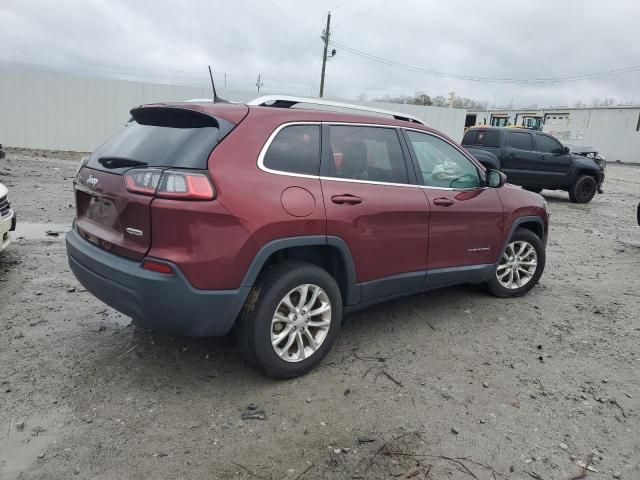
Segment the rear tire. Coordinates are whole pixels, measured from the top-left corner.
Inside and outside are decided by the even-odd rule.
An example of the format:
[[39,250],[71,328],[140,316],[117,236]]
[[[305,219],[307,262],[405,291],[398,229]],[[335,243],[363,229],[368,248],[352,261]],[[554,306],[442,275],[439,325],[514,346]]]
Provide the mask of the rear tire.
[[597,185],[595,179],[592,177],[587,175],[583,175],[578,177],[569,190],[569,196],[571,201],[575,203],[588,203],[595,196],[597,189]]
[[[236,327],[236,336],[241,353],[247,361],[271,376],[279,378],[290,378],[305,374],[318,365],[330,350],[339,333],[342,317],[342,298],[337,283],[328,272],[312,264],[298,261],[287,261],[270,267],[260,275],[248,298]],[[287,303],[296,308],[288,308]]]
[[[493,295],[503,298],[524,296],[536,285],[544,270],[546,256],[543,242],[535,233],[527,229],[521,228],[516,230],[508,243],[504,253],[499,260],[491,279],[484,284]],[[532,268],[535,262],[535,270]]]

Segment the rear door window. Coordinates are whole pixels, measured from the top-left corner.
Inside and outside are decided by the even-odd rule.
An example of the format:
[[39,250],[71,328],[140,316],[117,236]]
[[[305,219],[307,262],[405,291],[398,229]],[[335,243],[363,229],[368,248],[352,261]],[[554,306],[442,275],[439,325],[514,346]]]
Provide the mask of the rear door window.
[[404,184],[408,182],[407,169],[398,134],[395,128],[331,125],[329,131],[329,135],[332,158],[328,165],[323,167],[323,175],[332,177],[367,181]]
[[477,131],[478,130],[472,129],[468,131],[467,131],[464,136],[462,141],[462,145],[474,145],[476,141],[477,135]]
[[532,135],[530,133],[522,132],[507,132],[507,146],[517,149],[521,150],[532,151],[533,147]]
[[271,143],[263,159],[263,166],[271,170],[308,175],[319,176],[320,150],[320,125],[293,125],[282,128]]
[[482,145],[488,147],[499,147],[499,135],[498,131],[494,130],[486,130],[482,131],[478,131],[476,142],[477,145]]

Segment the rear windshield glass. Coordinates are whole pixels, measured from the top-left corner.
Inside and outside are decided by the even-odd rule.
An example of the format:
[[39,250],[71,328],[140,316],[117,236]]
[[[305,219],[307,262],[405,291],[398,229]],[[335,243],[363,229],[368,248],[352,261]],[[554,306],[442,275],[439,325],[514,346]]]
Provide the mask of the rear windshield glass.
[[174,109],[159,109],[151,114],[142,112],[142,110],[132,111],[134,118],[129,123],[95,151],[91,156],[88,164],[90,168],[113,171],[134,167],[148,166],[153,167],[174,167],[192,169],[206,169],[209,155],[218,142],[219,126],[217,119],[196,112]]

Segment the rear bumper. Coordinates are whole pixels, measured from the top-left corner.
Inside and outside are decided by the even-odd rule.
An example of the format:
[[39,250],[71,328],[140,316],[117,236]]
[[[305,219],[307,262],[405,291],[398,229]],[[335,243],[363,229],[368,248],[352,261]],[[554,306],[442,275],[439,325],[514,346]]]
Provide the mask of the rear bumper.
[[105,251],[83,239],[74,228],[66,236],[67,253],[70,267],[79,282],[91,293],[106,304],[132,318],[148,328],[180,336],[218,336],[226,334],[231,328],[246,299],[251,287],[241,287],[235,290],[200,290],[193,288],[181,271],[174,265],[175,275],[162,274],[143,269],[140,262],[130,260]]

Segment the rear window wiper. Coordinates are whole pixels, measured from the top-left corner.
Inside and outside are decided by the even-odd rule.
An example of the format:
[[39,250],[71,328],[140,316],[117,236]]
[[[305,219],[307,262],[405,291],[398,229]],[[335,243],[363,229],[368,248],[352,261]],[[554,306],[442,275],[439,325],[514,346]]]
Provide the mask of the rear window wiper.
[[102,157],[97,161],[104,167],[110,169],[129,167],[147,166],[147,163],[127,158],[121,157]]

